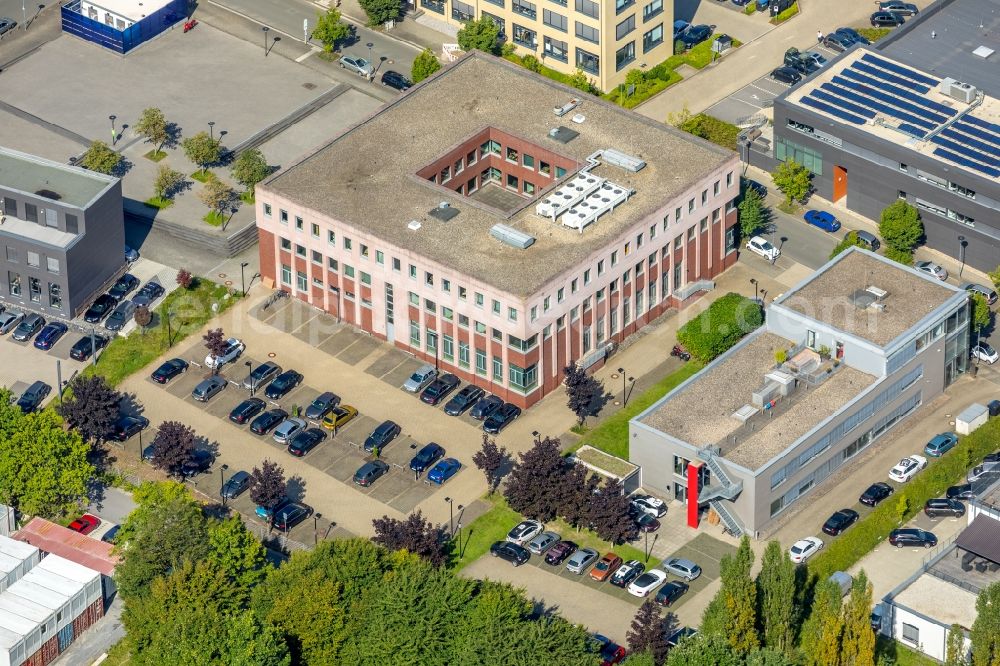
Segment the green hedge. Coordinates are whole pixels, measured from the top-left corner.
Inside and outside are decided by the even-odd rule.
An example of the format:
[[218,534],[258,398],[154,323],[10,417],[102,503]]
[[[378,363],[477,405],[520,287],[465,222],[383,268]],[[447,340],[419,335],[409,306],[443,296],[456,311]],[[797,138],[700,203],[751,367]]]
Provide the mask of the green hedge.
[[919,473],[901,488],[808,562],[808,571],[822,581],[835,571],[846,571],[887,538],[890,531],[899,527],[922,510],[928,499],[942,496],[949,486],[964,482],[968,468],[982,461],[985,455],[994,451],[1000,442],[1000,418],[993,418],[970,435],[962,438],[957,446],[936,461],[932,459],[927,468]]
[[799,13],[799,8],[797,2],[796,2],[780,13],[770,21],[774,24],[781,24]]
[[740,131],[739,127],[703,113],[699,113],[681,123],[677,128],[731,150],[736,150],[738,136]]
[[677,335],[678,340],[690,353],[703,362],[709,362],[735,345],[740,339],[763,324],[763,314],[760,305],[742,295],[731,292],[716,300],[703,312],[680,328]]

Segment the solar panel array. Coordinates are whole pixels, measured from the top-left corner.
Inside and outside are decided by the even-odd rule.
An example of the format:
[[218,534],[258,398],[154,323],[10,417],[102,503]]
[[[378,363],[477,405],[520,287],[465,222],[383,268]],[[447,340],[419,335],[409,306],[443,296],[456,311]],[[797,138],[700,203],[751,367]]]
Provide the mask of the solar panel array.
[[971,115],[965,115],[930,140],[941,148],[935,148],[934,154],[949,159],[969,168],[994,177],[1000,176],[1000,126]]

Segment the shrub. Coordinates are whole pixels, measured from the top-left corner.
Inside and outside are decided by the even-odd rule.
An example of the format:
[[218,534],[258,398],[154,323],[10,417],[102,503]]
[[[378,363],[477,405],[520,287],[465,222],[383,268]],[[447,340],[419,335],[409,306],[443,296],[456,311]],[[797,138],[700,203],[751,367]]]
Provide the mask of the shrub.
[[686,51],[686,47],[685,43],[681,40],[676,40],[674,43],[674,55],[681,55]]
[[763,323],[763,315],[761,307],[750,299],[736,293],[729,293],[713,302],[706,310],[679,329],[677,338],[695,357],[704,362],[708,362],[734,346],[743,336],[757,328]]
[[787,20],[799,12],[798,4],[795,2],[789,7],[777,15],[772,21],[772,23],[779,24]]
[[524,67],[530,71],[537,73],[540,73],[542,69],[542,64],[536,56],[528,54],[521,58],[521,62]]
[[729,123],[700,112],[678,125],[679,129],[731,150],[736,150],[737,139],[740,131],[738,127]]
[[411,68],[411,78],[414,83],[418,83],[427,78],[441,68],[441,64],[433,52],[428,48],[419,54],[415,59]]

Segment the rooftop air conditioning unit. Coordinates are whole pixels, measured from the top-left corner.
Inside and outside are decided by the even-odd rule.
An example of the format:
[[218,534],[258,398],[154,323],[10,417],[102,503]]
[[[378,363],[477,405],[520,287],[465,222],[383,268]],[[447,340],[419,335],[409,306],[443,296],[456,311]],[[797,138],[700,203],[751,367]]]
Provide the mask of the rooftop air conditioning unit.
[[529,247],[534,243],[536,239],[528,234],[524,233],[506,225],[500,224],[496,224],[490,230],[491,235],[504,243],[520,249],[525,249]]
[[940,91],[944,94],[950,97],[967,104],[972,103],[975,99],[978,92],[977,88],[970,84],[958,81],[952,78],[944,78],[939,87]]

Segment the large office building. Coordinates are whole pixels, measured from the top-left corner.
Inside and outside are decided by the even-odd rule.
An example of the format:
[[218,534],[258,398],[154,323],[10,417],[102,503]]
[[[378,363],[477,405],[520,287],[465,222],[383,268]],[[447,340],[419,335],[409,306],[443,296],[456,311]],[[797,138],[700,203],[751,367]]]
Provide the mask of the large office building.
[[[996,0],[939,0],[874,46],[856,46],[774,101],[773,153],[769,157],[775,161],[792,159],[808,167],[815,174],[814,183],[820,195],[872,219],[879,219],[881,210],[898,198],[918,207],[925,229],[927,245],[982,270],[994,270],[1000,262],[1000,51],[1000,14]],[[762,160],[754,152],[750,162]]]
[[578,100],[575,91],[496,57],[472,52],[309,155],[265,180],[256,190],[261,272],[266,281],[387,341],[524,407],[561,385],[564,366],[575,361],[587,366],[603,361],[610,346],[667,310],[691,300],[736,259],[736,203],[739,193],[738,158],[734,153],[597,99]]
[[969,320],[968,296],[962,290],[859,248],[850,248],[768,306],[765,324],[630,422],[630,460],[642,467],[642,486],[687,504],[689,526],[697,526],[701,512],[711,506],[732,532],[754,534],[767,531],[771,523],[871,445],[896,424],[937,395],[965,371],[968,356]]
[[4,283],[0,290],[0,303],[61,318],[72,318],[83,312],[92,299],[116,279],[125,265],[125,244],[121,184],[119,179],[0,147],[0,260],[0,274]]

